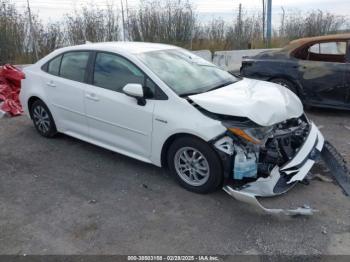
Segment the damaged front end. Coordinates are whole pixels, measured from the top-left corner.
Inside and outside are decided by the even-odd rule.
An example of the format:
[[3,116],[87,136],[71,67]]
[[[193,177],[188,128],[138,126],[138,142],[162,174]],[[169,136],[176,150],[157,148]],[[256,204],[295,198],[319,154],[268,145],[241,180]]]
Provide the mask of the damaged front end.
[[324,137],[313,123],[309,121],[304,114],[300,117],[287,120],[269,127],[264,127],[258,126],[249,120],[242,121],[232,117],[222,120],[223,125],[227,128],[227,132],[213,141],[214,146],[221,156],[224,165],[226,182],[223,188],[226,192],[236,199],[256,206],[262,209],[266,212],[275,214],[280,213],[291,215],[311,215],[316,211],[306,206],[291,210],[281,209],[266,209],[258,202],[257,197],[269,197],[279,195],[285,193],[293,187],[299,182],[305,179],[315,162],[319,159],[324,143]]

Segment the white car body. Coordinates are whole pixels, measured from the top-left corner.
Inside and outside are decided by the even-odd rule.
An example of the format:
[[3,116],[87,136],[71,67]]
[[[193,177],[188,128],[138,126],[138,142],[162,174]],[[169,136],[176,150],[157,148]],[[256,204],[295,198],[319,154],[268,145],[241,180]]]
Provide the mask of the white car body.
[[[31,98],[35,97],[45,102],[51,113],[56,125],[57,131],[102,147],[161,167],[164,161],[162,153],[167,144],[174,136],[188,134],[199,138],[204,141],[209,142],[225,133],[227,129],[220,121],[207,116],[194,107],[188,100],[179,96],[148,67],[138,58],[137,54],[159,50],[180,49],[173,46],[159,44],[123,42],[88,44],[58,49],[36,63],[23,69],[26,77],[22,82],[20,98],[25,112],[29,115],[29,102]],[[58,55],[78,50],[110,52],[121,56],[130,61],[145,73],[167,96],[167,100],[148,100],[144,106],[138,105],[134,98],[122,93],[102,88],[86,83],[78,82],[50,74],[42,70],[42,66]],[[302,104],[294,93],[276,84],[248,79],[244,79],[225,87],[200,94],[188,96],[192,101],[201,107],[213,113],[247,118],[261,126],[270,126],[289,119],[302,116],[303,112]],[[312,131],[305,146],[304,153],[297,155],[295,161],[299,165],[315,147],[320,151],[323,145],[323,138],[316,126],[312,125]],[[259,188],[244,192],[230,188],[225,190],[237,198],[244,198],[247,203],[257,196],[276,195],[269,189],[264,188],[261,192]],[[300,169],[300,173],[295,179],[299,181],[303,179],[311,168],[313,163],[308,162],[306,167]],[[272,172],[270,180],[279,178],[279,169]]]
[[[177,48],[172,46],[157,44],[127,43],[102,43],[100,44],[89,44],[59,49],[32,65],[24,68],[26,78],[22,82],[20,97],[25,112],[29,115],[28,101],[30,97],[38,97],[47,104],[55,120],[58,131],[71,136],[116,152],[121,153],[139,160],[161,166],[161,153],[164,143],[173,135],[184,133],[193,135],[208,141],[226,130],[219,121],[212,120],[202,114],[192,107],[187,101],[176,94],[140,61],[133,54],[154,50],[171,49]],[[45,73],[41,68],[46,62],[61,53],[75,50],[95,50],[108,51],[121,55],[131,61],[146,73],[164,92],[168,96],[168,100],[148,101],[145,107],[141,107],[136,104],[134,99],[126,95],[86,84],[62,78]],[[124,113],[117,115],[113,110]]]

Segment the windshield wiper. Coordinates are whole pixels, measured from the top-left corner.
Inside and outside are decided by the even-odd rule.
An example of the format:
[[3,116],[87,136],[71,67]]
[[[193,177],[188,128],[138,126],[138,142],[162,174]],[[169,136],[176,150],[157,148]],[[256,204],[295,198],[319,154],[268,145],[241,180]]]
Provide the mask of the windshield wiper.
[[187,97],[192,95],[196,95],[199,94],[204,93],[215,90],[216,89],[218,89],[229,85],[234,83],[236,82],[231,81],[227,81],[229,82],[224,83],[207,90],[203,92],[191,92],[185,93],[178,95],[181,97]]
[[178,95],[181,97],[188,97],[188,96],[200,94],[202,92],[188,92],[190,93],[185,93]]

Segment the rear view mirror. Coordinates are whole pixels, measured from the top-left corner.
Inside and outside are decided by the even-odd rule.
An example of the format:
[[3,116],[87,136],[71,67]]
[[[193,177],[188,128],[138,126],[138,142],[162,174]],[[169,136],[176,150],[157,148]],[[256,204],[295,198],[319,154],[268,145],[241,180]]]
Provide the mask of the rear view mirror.
[[141,84],[133,84],[132,83],[125,85],[123,88],[123,92],[127,95],[136,99],[137,99],[138,105],[144,106],[146,103],[146,101],[144,97],[144,93],[143,88]]

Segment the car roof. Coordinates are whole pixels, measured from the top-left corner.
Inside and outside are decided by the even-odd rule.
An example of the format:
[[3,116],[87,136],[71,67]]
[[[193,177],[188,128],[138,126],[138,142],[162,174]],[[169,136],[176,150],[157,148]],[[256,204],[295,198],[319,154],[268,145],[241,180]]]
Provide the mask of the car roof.
[[290,42],[292,43],[296,43],[301,42],[299,43],[313,42],[320,41],[337,40],[349,40],[350,38],[350,33],[345,33],[343,34],[336,34],[320,36],[310,37],[303,38],[292,41]]
[[164,50],[174,49],[178,49],[180,48],[175,46],[169,45],[156,43],[136,42],[101,42],[99,43],[88,43],[80,45],[72,46],[60,49],[65,51],[81,49],[96,50],[101,50],[114,52],[115,51],[120,51],[133,54]]
[[287,51],[291,52],[300,47],[304,45],[309,43],[325,41],[342,40],[350,40],[350,33],[346,33],[342,34],[336,34],[320,36],[309,37],[297,39],[292,41],[282,49],[285,51]]

